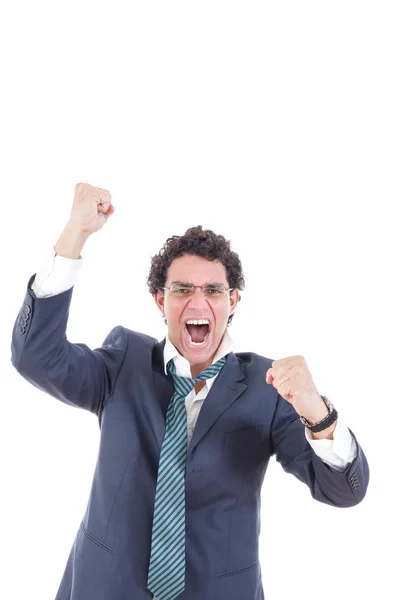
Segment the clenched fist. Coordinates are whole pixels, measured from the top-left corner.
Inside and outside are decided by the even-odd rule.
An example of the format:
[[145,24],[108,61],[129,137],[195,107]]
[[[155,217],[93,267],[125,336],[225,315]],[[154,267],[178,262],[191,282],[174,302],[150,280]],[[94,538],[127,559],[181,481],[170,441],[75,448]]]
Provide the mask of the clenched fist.
[[103,227],[107,220],[114,212],[114,207],[112,204],[110,192],[108,190],[93,186],[87,183],[78,183],[75,187],[75,194],[70,218],[70,222],[76,230],[86,234],[91,234],[96,232]]
[[266,373],[266,382],[273,385],[277,390],[280,396],[289,402],[300,416],[302,416],[312,423],[316,423],[323,419],[329,412],[316,387],[304,357],[299,355],[292,356],[273,361],[271,366]]

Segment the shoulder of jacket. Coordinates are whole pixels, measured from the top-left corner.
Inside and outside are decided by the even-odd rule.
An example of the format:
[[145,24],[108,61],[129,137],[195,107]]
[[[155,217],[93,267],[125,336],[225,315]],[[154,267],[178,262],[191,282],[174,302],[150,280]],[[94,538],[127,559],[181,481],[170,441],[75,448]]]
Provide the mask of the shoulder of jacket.
[[270,368],[272,363],[274,359],[269,358],[253,352],[237,352],[235,354],[240,362],[242,363],[245,368],[251,368],[256,369],[260,368],[262,369],[266,369]]
[[136,344],[140,344],[144,346],[150,347],[154,347],[159,341],[155,338],[146,334],[136,331],[121,326],[117,326],[117,327],[113,329],[123,329],[128,342],[132,342]]

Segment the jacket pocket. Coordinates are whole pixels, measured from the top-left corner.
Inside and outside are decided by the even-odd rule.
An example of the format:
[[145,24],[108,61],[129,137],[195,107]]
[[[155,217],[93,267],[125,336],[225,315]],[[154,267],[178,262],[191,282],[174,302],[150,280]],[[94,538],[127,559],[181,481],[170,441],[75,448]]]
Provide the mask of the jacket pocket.
[[230,571],[231,572],[222,573],[215,575],[215,579],[219,579],[246,572],[256,568],[259,564],[259,560],[258,559],[255,563],[247,567],[236,570]]
[[242,600],[245,598],[251,600],[262,600],[263,596],[261,575],[261,570],[259,560],[255,563],[242,569],[218,575],[214,579],[212,596],[213,600],[219,600],[227,598],[230,600]]
[[65,577],[71,581],[71,598],[79,597],[80,598],[96,598],[96,600],[108,600],[111,596],[110,590],[113,580],[114,573],[116,565],[116,558],[105,545],[100,542],[87,532],[82,523],[81,523],[77,533],[71,554],[69,563]]
[[96,544],[101,548],[105,550],[110,553],[114,552],[113,551],[110,547],[103,543],[88,532],[85,528],[82,522],[80,526],[80,527],[84,536],[85,536],[91,541]]

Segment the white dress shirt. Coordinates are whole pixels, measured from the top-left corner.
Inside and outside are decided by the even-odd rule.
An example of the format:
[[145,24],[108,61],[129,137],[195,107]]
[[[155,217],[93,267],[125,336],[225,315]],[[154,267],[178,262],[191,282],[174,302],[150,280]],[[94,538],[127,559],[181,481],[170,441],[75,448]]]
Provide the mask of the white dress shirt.
[[[54,247],[45,259],[32,284],[32,289],[37,298],[45,298],[59,294],[73,287],[75,283],[83,262],[82,256],[78,259],[70,259],[56,255]],[[309,431],[305,426],[305,437],[315,453],[327,464],[336,471],[343,471],[353,461],[356,455],[356,446],[354,438],[343,422],[338,417],[336,427],[333,433],[333,440],[327,439],[314,440]],[[185,399],[187,418],[187,436],[189,444],[192,437],[194,428],[203,403],[217,376],[207,380],[201,390],[196,394],[194,388]],[[190,365],[187,359],[180,354],[167,337],[164,349],[164,367],[167,374],[167,363],[173,358],[177,376],[191,377]],[[234,345],[227,329],[213,362],[215,362],[233,350]]]

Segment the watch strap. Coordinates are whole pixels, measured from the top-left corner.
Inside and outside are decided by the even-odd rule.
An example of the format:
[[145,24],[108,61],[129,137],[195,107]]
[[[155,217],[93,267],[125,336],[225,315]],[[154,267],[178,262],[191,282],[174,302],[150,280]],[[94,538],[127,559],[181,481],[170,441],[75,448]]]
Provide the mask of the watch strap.
[[309,423],[304,417],[300,417],[302,422],[311,432],[316,433],[324,430],[328,428],[336,421],[338,417],[338,413],[337,411],[330,402],[325,396],[320,396],[330,411],[328,415],[323,419],[317,423],[313,424]]

